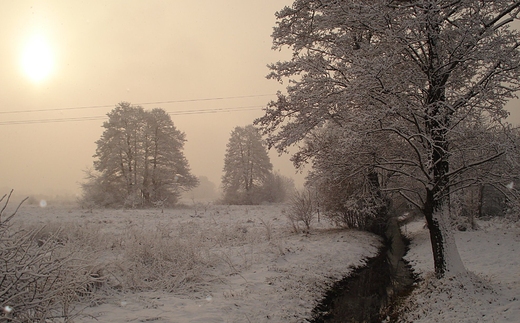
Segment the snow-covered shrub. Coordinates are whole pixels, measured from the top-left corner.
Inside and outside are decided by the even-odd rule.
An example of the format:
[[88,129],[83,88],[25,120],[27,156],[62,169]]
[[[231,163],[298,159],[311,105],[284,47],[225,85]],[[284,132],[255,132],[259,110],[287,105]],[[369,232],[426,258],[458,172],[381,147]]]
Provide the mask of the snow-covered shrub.
[[122,194],[113,188],[96,173],[92,170],[88,170],[85,172],[86,176],[86,181],[81,184],[82,188],[82,195],[78,201],[82,208],[92,211],[92,209],[99,207],[118,206],[122,206],[122,204],[117,201],[123,199]]
[[[72,253],[68,252],[58,238],[59,232],[42,235],[42,228],[27,229],[13,225],[11,220],[20,206],[10,215],[4,218],[4,211],[9,203],[10,193],[0,213],[0,304],[4,313],[0,315],[0,322],[51,322],[58,319],[67,321],[80,313],[73,305],[78,301],[87,299],[98,284],[102,284],[102,278],[90,270],[86,261],[76,259]],[[3,196],[0,201],[4,200],[7,195]]]
[[309,231],[312,223],[315,217],[315,213],[317,209],[317,205],[315,195],[312,191],[307,189],[303,191],[296,191],[292,197],[288,212],[287,211],[286,215],[292,225],[294,231],[297,232],[301,231],[300,223],[304,225],[304,230]]
[[366,178],[362,178],[358,181],[345,182],[340,180],[328,180],[320,183],[318,187],[318,197],[320,201],[320,209],[322,209],[325,216],[331,220],[334,224],[340,227],[350,228],[369,231],[379,234],[383,232],[386,224],[388,212],[388,200],[378,196],[365,187],[368,187]]

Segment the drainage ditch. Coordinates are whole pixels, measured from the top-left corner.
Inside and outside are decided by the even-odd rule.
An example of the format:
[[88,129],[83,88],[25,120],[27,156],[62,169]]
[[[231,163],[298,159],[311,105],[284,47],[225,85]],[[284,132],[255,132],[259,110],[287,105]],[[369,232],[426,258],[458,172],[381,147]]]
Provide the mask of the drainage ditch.
[[409,294],[413,288],[416,277],[411,268],[403,258],[407,251],[409,242],[401,234],[397,221],[391,219],[386,232],[386,243],[380,250],[377,256],[369,259],[365,266],[357,268],[347,277],[335,283],[322,300],[313,311],[312,323],[355,323],[362,322],[379,323],[386,320],[391,308],[397,300]]

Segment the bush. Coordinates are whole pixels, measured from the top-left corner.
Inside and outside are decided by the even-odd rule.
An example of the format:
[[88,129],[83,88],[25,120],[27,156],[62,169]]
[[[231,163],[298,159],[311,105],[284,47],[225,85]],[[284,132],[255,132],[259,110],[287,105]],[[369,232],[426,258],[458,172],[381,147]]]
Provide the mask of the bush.
[[261,193],[261,202],[278,203],[287,202],[294,193],[296,191],[294,181],[293,179],[282,175],[277,172],[273,172],[267,179],[261,188],[260,195]]
[[315,216],[315,210],[317,210],[317,205],[316,200],[312,191],[308,190],[302,191],[295,191],[295,192],[292,198],[287,216],[291,223],[295,232],[300,232],[300,223],[304,224],[306,232],[310,230],[312,222]]
[[[39,239],[42,229],[23,230],[15,228],[10,222],[23,202],[19,204],[15,211],[4,219],[4,213],[12,193],[11,191],[0,213],[0,304],[5,312],[0,318],[1,322],[47,322],[59,319],[67,321],[81,312],[74,308],[73,304],[88,297],[96,283],[100,283],[101,278],[96,276],[89,271],[86,261],[76,260],[71,253],[64,252],[62,245],[57,237],[58,233],[48,235],[43,239]],[[4,195],[0,200],[3,201],[8,195]]]

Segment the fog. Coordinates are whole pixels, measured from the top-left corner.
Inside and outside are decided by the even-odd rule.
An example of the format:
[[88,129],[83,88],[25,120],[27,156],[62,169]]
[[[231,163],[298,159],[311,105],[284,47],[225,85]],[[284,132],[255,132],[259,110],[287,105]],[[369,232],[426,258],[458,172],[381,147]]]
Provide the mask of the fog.
[[[274,13],[293,2],[289,0],[265,0],[127,1],[12,1],[3,4],[0,22],[0,116],[0,190],[12,189],[37,194],[79,194],[84,170],[92,166],[95,143],[101,136],[104,117],[118,102],[125,101],[150,109],[160,107],[171,113],[175,126],[186,134],[185,155],[195,176],[205,176],[218,186],[221,178],[226,144],[234,127],[247,125],[263,114],[262,107],[286,86],[265,78],[269,71],[266,65],[289,57],[289,53],[272,50],[270,37],[275,21]],[[53,60],[49,64],[49,74],[36,81],[26,74],[20,63],[25,46],[37,34],[46,41]],[[297,174],[287,155],[280,157],[272,150],[271,159],[275,170],[295,179],[297,185],[303,184],[303,174]],[[511,115],[510,122],[517,124],[520,119],[519,100],[508,104]]]
[[[247,1],[238,0],[158,1],[126,1],[70,1],[17,1],[3,4],[0,22],[0,129],[1,146],[0,169],[0,188],[39,194],[78,194],[85,170],[92,166],[95,143],[101,136],[104,117],[118,102],[125,101],[150,109],[158,107],[170,112],[177,128],[186,134],[185,154],[194,175],[207,177],[218,186],[221,178],[226,144],[234,127],[247,125],[263,114],[262,109],[285,86],[264,77],[269,71],[266,65],[288,57],[286,53],[272,50],[270,34],[275,23],[274,13],[292,1],[269,0]],[[53,58],[49,74],[37,82],[27,75],[20,64],[25,46],[37,34],[44,39]],[[279,157],[273,150],[270,154],[275,170],[295,179],[298,185],[303,182],[303,176],[296,173],[287,156]]]

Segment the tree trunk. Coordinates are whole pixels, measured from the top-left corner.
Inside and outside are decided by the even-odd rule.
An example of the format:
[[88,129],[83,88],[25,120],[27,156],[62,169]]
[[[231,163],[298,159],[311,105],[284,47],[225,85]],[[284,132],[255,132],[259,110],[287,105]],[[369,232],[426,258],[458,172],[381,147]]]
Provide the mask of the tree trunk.
[[464,272],[465,270],[457,248],[454,236],[449,224],[448,211],[448,206],[444,204],[442,200],[436,198],[433,190],[428,189],[426,195],[426,199],[423,210],[428,226],[432,248],[436,278],[443,278],[446,274],[455,275]]
[[431,176],[429,185],[426,190],[426,198],[423,211],[429,228],[436,277],[443,278],[448,272],[454,275],[464,270],[449,223],[449,201],[450,197],[449,182],[449,166],[450,148],[448,134],[450,127],[450,118],[452,113],[446,102],[446,85],[452,71],[441,67],[445,65],[440,58],[438,46],[439,42],[440,26],[437,19],[438,12],[436,8],[429,8],[432,12],[432,19],[428,21],[427,31],[428,39],[429,64],[428,69],[429,86],[426,99],[425,114],[425,132],[431,138],[427,144],[429,152],[428,160],[429,167],[428,171]]
[[428,225],[432,248],[436,278],[442,278],[448,273],[455,275],[465,270],[456,246],[455,239],[449,223],[449,201],[450,197],[449,182],[449,148],[448,133],[451,112],[446,108],[445,95],[445,82],[449,76],[443,75],[437,78],[433,78],[428,99],[426,126],[426,131],[430,136],[431,140],[429,144],[430,156],[429,155],[431,180],[430,185],[426,190],[426,198],[423,211]]
[[446,130],[444,126],[448,124],[448,117],[443,117],[442,124],[438,122],[438,118],[432,118],[429,124],[432,139],[431,154],[430,158],[432,167],[431,168],[432,180],[430,186],[426,190],[426,198],[423,210],[429,229],[432,248],[435,271],[437,278],[442,278],[448,273],[454,275],[465,271],[463,264],[457,249],[454,236],[449,223],[449,200],[450,198],[448,174],[449,170],[449,152]]
[[434,221],[433,214],[437,211],[439,207],[434,199],[434,194],[431,189],[427,189],[426,195],[426,199],[423,211],[426,219],[430,235],[430,239],[432,247],[433,256],[435,272],[438,278],[442,277],[445,273],[446,269],[446,262],[444,252],[444,241],[442,232],[440,228],[438,221]]
[[375,217],[374,221],[371,226],[370,231],[371,231],[383,237],[384,238],[387,227],[389,217],[388,214],[388,203],[384,197],[381,189],[381,185],[379,179],[378,173],[372,170],[368,173],[367,178],[368,182],[372,200],[372,202],[376,208],[374,212],[375,212]]

